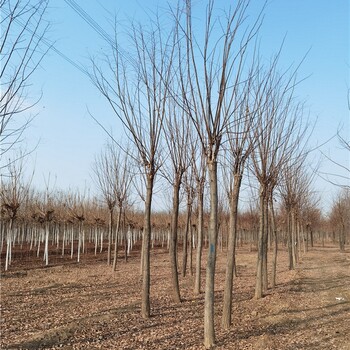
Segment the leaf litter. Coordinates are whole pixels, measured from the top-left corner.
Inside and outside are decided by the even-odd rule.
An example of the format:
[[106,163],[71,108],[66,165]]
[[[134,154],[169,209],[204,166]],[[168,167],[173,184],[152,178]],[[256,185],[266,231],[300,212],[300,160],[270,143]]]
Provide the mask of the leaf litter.
[[[182,304],[172,302],[171,293],[170,264],[166,250],[154,249],[151,258],[151,317],[146,320],[141,318],[140,296],[141,284],[138,252],[133,254],[128,263],[119,261],[116,273],[102,261],[94,261],[93,257],[84,260],[79,264],[65,264],[42,269],[33,262],[11,266],[10,271],[2,272],[1,288],[1,349],[80,349],[84,350],[105,349],[203,349],[203,320],[204,294],[197,296],[193,293],[194,277],[189,271],[184,278],[179,275]],[[265,297],[259,300],[254,300],[256,254],[243,247],[237,253],[237,276],[234,281],[233,308],[233,325],[228,331],[220,327],[225,273],[225,252],[218,252],[215,296],[216,304],[215,309],[216,349],[325,349],[350,350],[350,252],[340,253],[335,247],[315,248],[303,256],[296,269],[292,271],[287,270],[287,254],[284,250],[279,253],[277,283],[276,289],[269,289]],[[203,260],[202,269],[202,289],[204,289],[205,265]]]

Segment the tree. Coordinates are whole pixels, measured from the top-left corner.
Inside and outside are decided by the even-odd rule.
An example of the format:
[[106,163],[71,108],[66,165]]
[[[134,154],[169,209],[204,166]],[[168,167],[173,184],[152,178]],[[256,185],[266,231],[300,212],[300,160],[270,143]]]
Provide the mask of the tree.
[[[191,224],[192,210],[195,193],[193,182],[194,182],[192,170],[191,168],[186,171],[185,175],[184,184],[184,191],[186,199],[186,208],[185,225],[183,235],[183,239],[182,274],[183,278],[186,276],[188,256],[188,248],[190,248],[190,257],[192,260],[192,249]],[[190,270],[191,276],[192,274],[192,270]]]
[[171,169],[168,174],[165,174],[166,170],[164,166],[162,171],[172,186],[173,190],[173,204],[171,220],[169,249],[171,268],[173,291],[173,298],[176,303],[181,301],[178,277],[177,246],[178,236],[179,207],[180,203],[180,188],[183,181],[183,176],[189,165],[189,161],[190,157],[189,152],[189,139],[190,133],[189,120],[183,111],[179,109],[177,105],[171,100],[169,100],[169,110],[166,116],[164,131],[165,141],[169,155],[169,165]]
[[172,77],[172,67],[174,51],[173,32],[168,33],[160,27],[158,18],[154,27],[147,28],[141,25],[133,25],[128,39],[132,42],[132,46],[135,51],[128,56],[125,55],[118,41],[118,34],[115,32],[115,43],[111,46],[113,59],[108,55],[105,59],[106,66],[102,68],[93,60],[93,71],[90,75],[93,83],[106,99],[117,117],[123,124],[128,135],[135,148],[136,153],[132,156],[143,169],[146,190],[143,232],[142,257],[142,304],[141,313],[144,318],[148,318],[150,314],[150,247],[151,225],[151,211],[153,188],[156,174],[161,165],[160,150],[161,136],[163,131],[164,119],[167,112],[167,103],[169,96],[169,87]]
[[[247,82],[243,84],[242,93],[238,95],[240,99],[234,102],[235,106],[233,114],[233,122],[228,125],[227,136],[227,142],[228,146],[226,163],[229,174],[227,175],[229,184],[228,183],[227,193],[230,207],[228,241],[226,270],[223,307],[222,324],[223,328],[227,329],[231,324],[232,302],[233,278],[235,267],[235,256],[237,229],[238,209],[239,197],[242,180],[246,162],[252,151],[254,145],[249,137],[249,130],[254,127],[254,122],[255,113],[251,113],[250,109],[254,108],[254,104],[249,99],[249,94],[254,74],[252,70],[248,75]],[[254,64],[251,69],[254,70]]]
[[54,217],[55,210],[54,208],[54,204],[52,196],[52,190],[49,189],[50,185],[50,178],[48,178],[47,183],[45,180],[45,192],[42,196],[38,196],[36,203],[36,207],[37,213],[34,215],[37,221],[41,222],[45,227],[45,242],[44,255],[45,265],[47,266],[49,262],[49,243],[50,225]]
[[305,164],[307,159],[307,153],[296,155],[286,163],[281,172],[282,175],[279,190],[286,210],[287,232],[289,259],[289,269],[294,269],[299,259],[298,250],[300,247],[301,241],[298,237],[298,227],[301,221],[302,211],[303,207],[308,203],[308,198],[313,177],[308,174]]
[[14,236],[15,228],[15,223],[20,209],[29,193],[30,185],[30,181],[26,181],[24,178],[24,160],[21,154],[14,160],[9,160],[7,167],[7,175],[1,175],[0,192],[0,201],[2,216],[3,214],[9,223],[7,227],[7,246],[5,262],[5,270],[6,272],[11,264],[11,254],[12,240]]
[[1,88],[0,99],[0,160],[2,160],[4,155],[16,144],[21,141],[23,133],[33,118],[29,117],[25,121],[18,118],[36,105],[39,100],[32,101],[29,99],[28,92],[30,85],[30,79],[39,66],[48,49],[43,49],[42,45],[48,26],[44,19],[44,15],[49,1],[45,0],[30,1],[26,0],[0,0],[1,24],[0,47],[1,62],[0,75],[0,84]]
[[349,232],[350,228],[349,211],[350,213],[350,190],[344,187],[338,194],[336,198],[333,203],[330,215],[330,220],[334,229],[338,230],[338,237],[339,247],[340,251],[345,251],[345,247],[347,239],[346,232]]
[[280,52],[278,52],[267,69],[260,68],[255,80],[254,95],[253,99],[257,104],[254,110],[256,123],[251,132],[251,139],[255,146],[251,155],[251,169],[259,184],[259,226],[257,271],[255,297],[260,299],[268,288],[267,271],[268,218],[268,204],[279,178],[280,171],[291,158],[295,149],[305,135],[305,127],[302,116],[302,105],[294,102],[295,77],[296,71],[279,73],[277,66]]
[[100,155],[96,157],[93,168],[96,181],[109,210],[108,250],[107,255],[107,265],[111,264],[111,247],[113,231],[113,215],[116,204],[118,209],[117,216],[117,225],[115,230],[114,249],[113,270],[115,270],[117,261],[117,252],[118,234],[120,227],[121,216],[124,202],[126,201],[128,189],[130,185],[130,176],[127,159],[127,154],[124,152],[124,160],[120,150],[115,143],[108,143],[105,150],[102,151]]
[[233,102],[238,92],[238,87],[241,82],[248,45],[254,37],[260,25],[260,19],[253,23],[252,28],[246,29],[245,18],[249,1],[245,0],[238,1],[233,8],[226,13],[216,13],[214,6],[214,1],[208,1],[204,23],[203,38],[196,32],[193,25],[193,8],[190,0],[186,0],[186,22],[181,24],[181,18],[177,17],[179,38],[184,38],[184,45],[179,44],[179,57],[185,57],[179,68],[179,78],[182,88],[183,105],[190,118],[199,137],[205,156],[208,169],[210,194],[209,245],[206,274],[204,318],[204,344],[207,349],[215,345],[214,316],[214,283],[218,227],[218,156],[226,129],[231,121],[233,109]]
[[201,291],[201,273],[202,251],[203,240],[204,226],[204,193],[206,178],[205,158],[204,153],[202,148],[198,148],[198,137],[191,141],[192,148],[191,164],[194,178],[195,178],[196,187],[197,209],[197,223],[196,227],[197,235],[196,266],[194,292],[197,295],[199,295]]
[[[68,213],[71,217],[73,226],[75,220],[78,224],[78,237],[77,258],[77,262],[80,262],[81,249],[84,253],[85,236],[84,223],[86,220],[86,193],[85,191],[82,193],[78,191],[74,193],[69,193],[67,196],[67,206],[66,206]],[[74,231],[72,227],[71,246],[71,258],[73,258],[74,248]]]

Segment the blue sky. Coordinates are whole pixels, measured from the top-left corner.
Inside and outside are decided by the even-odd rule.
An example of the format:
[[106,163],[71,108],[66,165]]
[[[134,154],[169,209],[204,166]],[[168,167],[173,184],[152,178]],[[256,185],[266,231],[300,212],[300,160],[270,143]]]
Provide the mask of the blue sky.
[[[349,23],[350,17],[348,0],[270,0],[265,11],[265,18],[261,34],[261,52],[268,59],[279,47],[286,36],[281,62],[282,67],[287,67],[292,63],[297,64],[305,55],[310,50],[299,71],[300,78],[309,77],[299,86],[297,94],[300,99],[306,101],[306,105],[312,119],[318,118],[311,140],[312,145],[319,145],[335,134],[339,125],[343,126],[343,135],[349,140],[350,119],[347,104],[347,91],[350,87],[349,78]],[[28,168],[35,167],[33,183],[37,188],[44,188],[44,178],[55,178],[56,189],[74,189],[94,186],[90,177],[94,155],[100,151],[106,141],[106,136],[89,115],[88,110],[116,135],[122,128],[105,101],[92,85],[86,76],[51,50],[47,55],[32,80],[31,94],[35,97],[42,91],[43,97],[34,110],[39,113],[27,133],[27,144],[29,148],[39,142],[38,148],[31,156]],[[72,10],[64,0],[51,0],[46,17],[51,23],[48,39],[55,43],[55,47],[74,61],[84,66],[88,66],[90,57],[105,50],[106,44],[100,36]],[[110,12],[117,14],[120,21],[120,30],[124,32],[128,22],[126,18],[146,19],[145,8],[150,10],[155,9],[157,5],[166,7],[166,1],[147,1],[146,7],[142,1],[88,0],[75,0],[106,32],[111,33]],[[322,152],[335,161],[350,166],[349,154],[341,150],[337,140],[332,140],[321,148]],[[322,194],[322,206],[327,209],[330,205],[336,189],[318,177],[315,186]],[[325,159],[321,163],[321,172],[340,171],[332,163]],[[259,8],[263,1],[252,0],[253,10]],[[219,0],[216,6],[223,7],[229,1]],[[317,150],[315,159],[321,154]]]

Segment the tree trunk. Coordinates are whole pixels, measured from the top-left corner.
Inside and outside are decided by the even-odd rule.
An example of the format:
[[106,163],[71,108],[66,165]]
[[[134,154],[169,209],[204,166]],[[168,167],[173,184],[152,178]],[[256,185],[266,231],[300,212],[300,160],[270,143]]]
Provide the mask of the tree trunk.
[[233,281],[233,277],[235,268],[235,251],[236,247],[237,225],[238,204],[239,198],[239,194],[242,176],[239,174],[234,174],[234,186],[231,194],[230,209],[230,220],[227,255],[226,272],[224,294],[223,310],[222,321],[222,327],[227,330],[231,324],[232,300]]
[[339,233],[339,241],[340,251],[345,251],[345,225],[342,221]]
[[291,219],[291,212],[289,206],[287,209],[287,228],[288,246],[289,264],[289,270],[293,270],[294,269],[293,252],[292,248],[293,242],[292,238]]
[[62,245],[62,251],[61,256],[64,257],[65,249],[66,232],[66,223],[64,223],[63,226],[63,230]]
[[292,246],[292,253],[293,265],[293,269],[295,268],[297,261],[297,248],[296,225],[296,221],[295,210],[296,209],[292,208],[291,215],[291,228]]
[[[126,214],[125,209],[124,207],[123,214],[123,221],[122,230],[124,233],[124,238],[125,242],[129,239],[129,232],[130,234],[130,239],[132,240],[132,232],[133,232],[130,226],[129,225],[127,230],[126,227]],[[130,252],[131,247],[131,245],[129,250],[129,245],[125,243],[124,245],[124,260],[126,264],[128,261],[128,256]],[[132,242],[130,243],[132,246]]]
[[190,229],[190,222],[191,210],[191,206],[189,202],[191,200],[188,198],[187,208],[186,219],[186,225],[184,234],[183,239],[183,251],[182,272],[182,276],[185,277],[186,275],[187,266],[188,254],[188,236]]
[[[73,259],[74,249],[74,225],[72,225],[71,228],[71,259]],[[40,240],[39,241],[40,243]]]
[[78,227],[78,245],[77,258],[77,262],[80,262],[81,243],[82,224],[82,221],[79,220]]
[[271,221],[271,230],[273,241],[273,249],[272,270],[272,277],[271,284],[272,288],[275,288],[276,284],[277,264],[278,244],[277,229],[276,224],[274,207],[273,202],[273,198],[271,198],[270,201]]
[[109,219],[108,236],[108,242],[107,259],[107,265],[110,265],[111,263],[111,249],[113,229],[113,212],[114,208],[112,207],[113,208],[109,208]]
[[261,186],[259,199],[260,205],[259,225],[258,242],[258,249],[257,264],[256,283],[255,294],[255,298],[258,299],[262,298],[263,294],[263,265],[264,243],[265,217],[265,205],[266,189]]
[[[5,228],[6,226],[4,222],[1,217],[0,223],[1,231],[1,242],[0,253],[1,255],[3,250],[5,238]],[[31,239],[30,250],[32,249],[33,235],[33,229],[32,232]]]
[[5,261],[5,271],[7,271],[9,266],[11,265],[11,252],[12,244],[13,226],[14,221],[11,217],[9,226],[7,229],[7,245]]
[[263,242],[263,269],[262,274],[263,278],[262,279],[262,283],[263,293],[267,292],[268,286],[268,262],[267,264],[268,256],[268,248],[269,228],[269,222],[268,217],[269,219],[268,210],[268,196],[265,196],[264,201],[264,208],[265,212],[264,217],[264,221]]
[[45,265],[48,266],[49,262],[48,252],[49,252],[48,246],[49,244],[49,224],[47,221],[45,224],[45,240],[44,257]]
[[190,216],[189,236],[189,240],[190,258],[190,266],[189,271],[190,269],[190,275],[193,276],[193,242],[193,231],[192,220]]
[[142,252],[143,250],[142,259],[142,300],[141,313],[143,318],[150,318],[150,247],[151,225],[151,209],[152,199],[154,174],[147,174],[147,188],[145,205],[144,224],[144,230],[142,246]]
[[117,215],[117,222],[115,234],[114,251],[113,267],[113,271],[116,271],[117,260],[118,250],[118,237],[120,225],[121,217],[122,207],[123,206],[119,205],[119,209]]
[[201,182],[198,185],[198,212],[197,235],[197,240],[196,263],[196,272],[195,279],[194,294],[199,295],[201,291],[201,261],[202,255],[203,233],[203,203],[204,187]]
[[181,302],[178,275],[177,250],[178,221],[179,211],[179,205],[180,199],[179,201],[180,180],[176,180],[174,184],[173,191],[173,206],[171,226],[171,236],[169,244],[169,250],[171,267],[172,279],[172,288],[173,300],[177,303]]
[[206,273],[205,298],[204,309],[204,344],[205,348],[209,349],[213,347],[215,343],[214,316],[214,283],[215,273],[216,257],[218,226],[218,221],[217,217],[218,213],[218,202],[217,179],[217,162],[210,160],[208,163],[210,184],[210,215],[209,224],[208,241],[209,245],[207,262]]

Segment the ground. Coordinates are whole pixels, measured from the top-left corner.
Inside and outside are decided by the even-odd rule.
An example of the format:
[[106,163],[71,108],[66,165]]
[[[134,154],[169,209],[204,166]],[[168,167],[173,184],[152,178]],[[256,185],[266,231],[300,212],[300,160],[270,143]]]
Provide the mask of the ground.
[[[151,307],[152,316],[148,321],[140,317],[140,289],[141,285],[138,253],[134,253],[127,263],[122,260],[118,261],[117,271],[113,272],[103,259],[83,258],[79,264],[69,259],[60,260],[57,256],[50,266],[45,267],[27,259],[25,264],[13,262],[8,272],[2,272],[1,287],[1,349],[84,349],[88,350],[103,349],[203,349],[203,313],[204,295],[195,296],[193,292],[194,276],[179,277],[183,302],[176,305],[171,298],[169,255],[165,250],[158,249],[152,252]],[[336,247],[315,247],[304,255],[294,272],[287,269],[287,256],[284,250],[279,251],[278,285],[261,300],[253,300],[255,280],[256,252],[250,252],[247,247],[240,247],[237,255],[238,275],[234,281],[233,323],[231,329],[226,331],[221,329],[220,322],[225,271],[225,252],[218,252],[216,283],[216,349],[332,349],[345,350],[350,349],[350,251],[341,253]],[[206,267],[203,260],[203,273]]]

